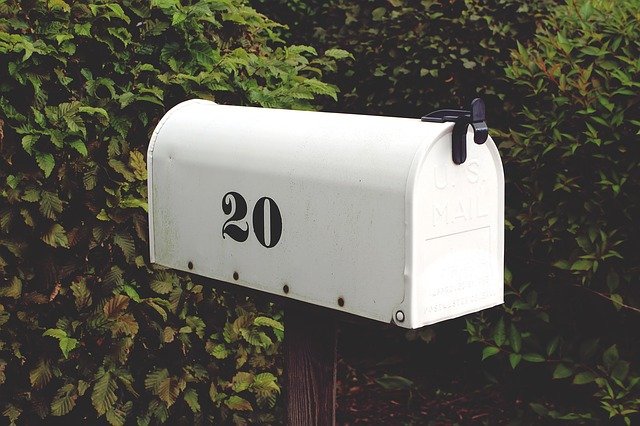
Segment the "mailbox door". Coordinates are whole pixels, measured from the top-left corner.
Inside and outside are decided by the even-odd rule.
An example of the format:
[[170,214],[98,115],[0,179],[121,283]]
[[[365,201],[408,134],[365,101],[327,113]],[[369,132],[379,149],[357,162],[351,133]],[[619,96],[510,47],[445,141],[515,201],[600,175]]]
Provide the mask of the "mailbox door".
[[408,187],[408,222],[412,230],[406,245],[412,272],[408,286],[411,290],[411,314],[409,320],[413,328],[464,315],[503,303],[504,199],[504,178],[499,154],[493,140],[489,138],[484,145],[475,145],[471,131],[467,136],[468,158],[463,164],[457,165],[451,161],[451,134],[445,135],[427,147],[414,166],[415,179]]

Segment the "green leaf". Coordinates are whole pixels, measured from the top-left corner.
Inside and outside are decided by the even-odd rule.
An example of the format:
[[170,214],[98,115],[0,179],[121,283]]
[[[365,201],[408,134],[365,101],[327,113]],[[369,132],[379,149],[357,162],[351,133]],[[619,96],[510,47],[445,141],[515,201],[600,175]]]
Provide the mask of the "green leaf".
[[141,302],[141,299],[138,293],[135,288],[130,285],[126,284],[125,284],[123,288],[124,291],[127,296],[132,300],[137,303]]
[[74,338],[64,337],[59,340],[59,345],[62,352],[65,358],[66,359],[67,359],[70,352],[78,346],[79,341]]
[[176,8],[179,4],[179,0],[151,0],[151,5],[155,7],[158,7],[162,9],[172,9]]
[[547,415],[549,411],[544,405],[537,403],[530,403],[529,405],[535,413],[543,417]]
[[121,250],[127,262],[131,263],[135,257],[136,251],[135,244],[133,238],[129,234],[121,232],[117,232],[113,238],[114,244],[118,246]]
[[90,383],[83,380],[79,380],[77,386],[79,396],[83,396],[89,388],[90,387]]
[[172,25],[174,26],[178,25],[183,22],[187,19],[187,15],[184,13],[180,11],[178,11],[174,13],[172,17]]
[[406,378],[400,376],[390,375],[386,374],[376,380],[377,383],[385,389],[390,390],[403,390],[412,388],[414,386],[414,382]]
[[605,107],[609,112],[612,112],[616,106],[615,104],[605,97],[603,96],[598,96],[598,99],[601,105]]
[[74,36],[71,34],[66,34],[62,33],[64,34],[57,34],[55,37],[57,44],[60,45],[66,41],[69,41],[74,39]]
[[570,54],[573,49],[573,47],[571,44],[562,33],[563,32],[558,32],[557,35],[558,44],[560,47],[565,53]]
[[253,408],[250,402],[236,395],[232,395],[225,401],[225,405],[232,410],[243,411],[253,411]]
[[196,390],[192,388],[190,388],[185,391],[183,398],[193,413],[201,412],[201,408],[198,399],[198,395]]
[[553,373],[553,378],[556,379],[561,379],[569,377],[573,374],[573,372],[569,367],[562,363],[559,363],[556,367]]
[[60,10],[64,12],[70,12],[71,9],[69,4],[62,0],[47,0],[48,7],[52,10]]
[[119,4],[115,3],[110,3],[106,5],[104,5],[108,8],[113,12],[113,16],[121,19],[127,23],[131,22],[129,17],[127,16],[122,8]]
[[129,162],[130,167],[134,170],[134,174],[137,179],[142,181],[146,181],[147,177],[147,169],[145,160],[143,154],[138,151],[131,151],[130,155]]
[[617,345],[613,344],[615,345],[610,346],[603,354],[603,362],[607,369],[611,369],[612,366],[618,362],[619,358],[618,350],[617,349]]
[[53,376],[53,373],[49,361],[42,358],[40,358],[38,362],[34,368],[29,372],[29,377],[32,388],[37,390],[42,388],[47,385]]
[[67,337],[67,335],[66,331],[59,329],[57,329],[49,328],[41,335],[55,338],[59,340]]
[[33,147],[38,140],[39,140],[40,136],[39,134],[27,134],[22,137],[22,144],[23,148],[27,153],[31,155],[33,152]]
[[105,209],[101,209],[101,210],[96,216],[97,219],[101,221],[105,221],[106,222],[111,220],[111,219]]
[[68,240],[66,232],[62,226],[56,223],[51,226],[51,227],[41,238],[45,243],[53,247],[61,247],[68,248]]
[[549,342],[546,349],[546,353],[549,357],[553,355],[557,349],[559,345],[560,341],[560,336],[556,336]]
[[520,332],[519,332],[514,323],[511,323],[509,329],[509,340],[512,348],[515,352],[519,353],[521,349],[522,345],[522,340]]
[[582,259],[573,263],[572,267],[571,265],[571,270],[575,270],[582,271],[590,270],[592,268],[593,262],[594,261],[586,259]]
[[254,377],[253,374],[246,372],[239,372],[235,374],[232,380],[232,388],[234,392],[238,393],[243,391],[247,389],[251,386]]
[[124,163],[120,161],[115,159],[110,159],[108,163],[112,169],[124,177],[127,182],[135,182],[135,175],[128,168]]
[[63,416],[69,413],[75,407],[78,396],[75,386],[72,384],[66,384],[59,389],[56,394],[51,403],[51,411],[52,415],[57,416]]
[[145,379],[145,389],[157,392],[162,382],[169,377],[168,369],[161,369],[152,372],[147,375]]
[[[57,194],[47,191],[43,190],[38,196],[36,196],[34,201],[40,200],[39,210],[45,217],[51,219],[55,220],[57,218],[57,214],[61,213],[63,210],[63,205],[62,201],[58,198]],[[27,196],[26,192],[24,196]]]
[[304,80],[304,84],[308,87],[311,93],[319,95],[326,95],[332,98],[337,101],[337,94],[335,88],[328,84],[320,81],[314,78]]
[[86,22],[82,24],[75,24],[73,28],[74,32],[78,35],[80,36],[91,37],[91,33],[90,31],[92,26],[91,22]]
[[187,325],[193,330],[198,337],[203,338],[204,336],[204,332],[206,325],[202,319],[196,316],[187,316],[186,321]]
[[566,260],[560,260],[553,263],[554,268],[555,267],[563,270],[567,270],[570,269],[570,263]]
[[592,15],[594,11],[593,5],[592,4],[590,0],[588,0],[584,2],[580,8],[580,14],[585,20],[589,20],[589,19]]
[[167,294],[171,292],[173,288],[177,278],[173,275],[164,271],[158,271],[153,277],[150,283],[150,286],[153,291],[159,294]]
[[77,152],[86,157],[88,153],[87,148],[85,144],[82,140],[77,139],[72,141],[69,145],[77,151]]
[[613,270],[611,270],[607,275],[607,286],[611,293],[615,292],[615,290],[619,287],[620,283],[620,279],[618,274]]
[[46,330],[42,335],[55,338],[59,341],[59,346],[66,360],[70,352],[78,346],[79,341],[74,338],[68,337],[66,331],[59,329],[55,329],[51,328]]
[[332,48],[334,49],[329,49],[324,52],[325,56],[340,60],[341,59],[350,58],[354,59],[354,56],[349,52],[345,50],[336,48]]
[[618,361],[614,366],[611,371],[611,376],[616,379],[621,381],[625,380],[629,372],[630,366],[629,362],[623,361]]
[[223,344],[218,344],[214,346],[210,352],[211,355],[218,359],[225,359],[229,356],[229,352]]
[[95,382],[91,397],[92,404],[100,416],[104,414],[109,410],[112,409],[117,400],[115,392],[118,388],[115,378],[110,371],[106,371],[101,366],[95,376]]
[[501,317],[496,325],[494,330],[493,333],[493,338],[497,346],[500,347],[505,343],[506,339],[506,334],[504,318],[502,317]]
[[71,284],[70,288],[75,298],[76,306],[78,310],[91,305],[92,303],[91,293],[86,284],[86,280],[81,280]]
[[484,360],[497,354],[501,351],[498,347],[488,346],[483,349],[482,356],[482,360]]
[[[25,191],[24,195],[22,196],[22,200],[29,202],[35,202],[40,201],[41,197],[40,191],[34,189],[30,189]],[[53,195],[59,204],[60,211],[62,211],[62,202],[55,195],[46,191],[42,191],[43,195],[45,193]],[[41,206],[41,212],[45,216],[51,218],[50,216],[43,212]]]
[[383,19],[386,14],[386,9],[383,7],[378,7],[372,11],[372,17],[373,21],[379,21],[383,20]]
[[520,362],[522,358],[522,355],[517,353],[511,353],[509,356],[510,366],[511,364],[512,369],[515,369]]
[[41,170],[44,172],[45,177],[49,177],[51,174],[55,165],[55,161],[53,155],[49,153],[36,152],[36,161]]
[[146,298],[141,301],[147,305],[154,309],[158,314],[160,314],[164,321],[166,322],[168,318],[167,311],[170,310],[170,306],[166,306],[165,300],[158,298]]
[[133,401],[129,401],[124,404],[116,406],[109,410],[105,413],[105,417],[108,423],[112,426],[123,426],[125,425],[128,413],[130,412],[133,406]]
[[596,377],[593,373],[589,372],[583,372],[576,375],[573,381],[573,385],[574,384],[580,385],[590,383],[594,381]]
[[523,359],[530,362],[543,362],[547,360],[542,356],[542,355],[534,353],[528,353],[523,355]]
[[186,384],[185,380],[178,379],[170,376],[168,370],[166,369],[160,369],[148,374],[145,380],[145,388],[152,391],[157,396],[165,403],[167,408],[174,404],[178,397],[181,391],[185,388]]
[[584,361],[588,361],[593,358],[597,351],[599,343],[599,339],[595,338],[589,339],[584,341],[580,346],[579,350],[580,358]]
[[120,201],[119,206],[123,208],[141,208],[146,212],[148,212],[148,204],[146,200],[133,197],[129,196],[129,197],[124,198]]
[[619,294],[612,294],[611,293],[610,298],[613,303],[616,310],[620,310],[623,306],[624,301],[621,295]]
[[13,175],[8,175],[6,178],[6,182],[9,187],[13,189],[15,189],[18,185],[20,181],[21,180],[17,177]]
[[11,423],[11,426],[14,426],[19,418],[22,412],[22,410],[14,405],[10,403],[8,403],[4,406],[6,407],[4,411],[3,410],[2,415],[8,418]]
[[20,298],[22,294],[22,281],[17,277],[13,277],[9,285],[4,286],[0,287],[0,297],[8,297],[16,299]]
[[275,320],[275,319],[263,316],[259,316],[254,319],[254,325],[259,326],[267,326],[280,331],[284,331],[284,327],[283,324]]
[[266,373],[261,373],[255,376],[251,388],[258,396],[265,397],[280,392],[280,388],[277,382],[277,377],[271,373],[265,372]]

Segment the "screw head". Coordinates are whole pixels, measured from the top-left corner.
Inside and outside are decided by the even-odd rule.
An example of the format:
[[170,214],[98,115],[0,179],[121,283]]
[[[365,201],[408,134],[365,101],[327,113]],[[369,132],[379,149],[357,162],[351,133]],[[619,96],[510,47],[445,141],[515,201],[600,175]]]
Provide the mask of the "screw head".
[[237,281],[239,279],[239,275],[238,272],[234,272],[233,275],[233,279]]
[[188,265],[188,269],[191,270],[193,269],[193,262],[191,261],[189,261],[187,267]]
[[283,292],[286,294],[290,293],[289,292],[289,287],[286,283],[283,287]]
[[405,318],[404,312],[400,310],[396,312],[395,317],[398,322],[404,322]]
[[338,300],[338,305],[341,307],[343,307],[345,303],[344,299],[343,297],[339,297]]

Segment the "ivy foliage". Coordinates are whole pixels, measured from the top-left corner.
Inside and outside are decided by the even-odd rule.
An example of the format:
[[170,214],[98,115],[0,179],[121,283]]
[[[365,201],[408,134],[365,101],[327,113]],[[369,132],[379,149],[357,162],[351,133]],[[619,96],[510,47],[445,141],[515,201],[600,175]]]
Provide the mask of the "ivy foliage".
[[283,336],[280,314],[269,305],[257,307],[244,298],[218,293],[186,276],[150,267],[147,252],[147,195],[145,154],[151,130],[166,110],[185,99],[199,97],[225,103],[308,109],[317,96],[336,97],[336,87],[322,82],[323,73],[335,70],[337,54],[320,55],[310,46],[288,45],[277,36],[280,26],[239,0],[126,0],[120,1],[0,0],[0,405],[0,413],[12,424],[36,424],[51,416],[61,416],[73,423],[105,421],[111,424],[277,423],[275,402],[280,390],[276,377],[282,372],[275,355]]
[[491,322],[477,321],[468,323],[471,341],[485,341],[484,358],[497,355],[515,369],[523,362],[538,363],[567,395],[582,395],[584,403],[568,403],[568,398],[533,403],[530,408],[547,419],[604,421],[609,418],[628,425],[640,418],[640,373],[637,362],[640,357],[640,337],[638,333],[640,258],[636,243],[640,238],[640,117],[640,3],[636,0],[613,2],[595,0],[572,0],[559,7],[547,18],[531,43],[518,46],[506,71],[509,83],[525,90],[522,110],[500,146],[507,166],[509,221],[507,264],[514,274],[507,273],[507,294],[504,316]]

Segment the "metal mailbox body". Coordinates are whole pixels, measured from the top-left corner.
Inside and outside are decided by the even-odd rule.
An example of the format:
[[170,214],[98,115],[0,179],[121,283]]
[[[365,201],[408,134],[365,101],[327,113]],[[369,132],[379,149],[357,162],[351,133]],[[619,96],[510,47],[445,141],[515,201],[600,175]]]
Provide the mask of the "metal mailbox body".
[[155,129],[148,150],[150,243],[151,261],[165,266],[385,322],[393,322],[405,328],[417,328],[503,303],[504,176],[498,151],[490,137],[484,145],[468,144],[468,161],[458,166],[451,159],[451,134],[454,123],[426,123],[415,119],[229,106],[201,100],[183,102],[168,112]]

